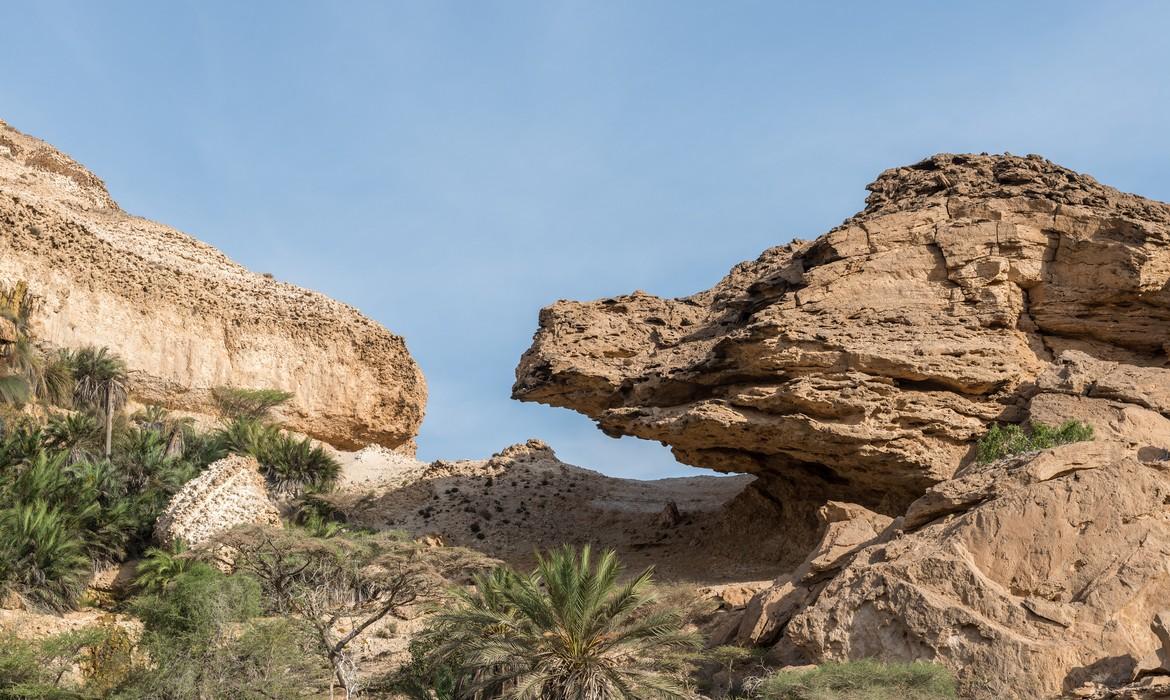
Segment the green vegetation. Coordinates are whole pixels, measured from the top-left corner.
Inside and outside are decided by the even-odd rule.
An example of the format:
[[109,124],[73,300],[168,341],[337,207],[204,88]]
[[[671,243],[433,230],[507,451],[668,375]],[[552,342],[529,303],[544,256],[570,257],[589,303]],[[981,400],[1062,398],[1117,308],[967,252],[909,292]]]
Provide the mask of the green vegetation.
[[0,700],[96,700],[107,697],[112,684],[120,682],[129,669],[130,655],[126,633],[112,624],[91,626],[82,630],[60,634],[37,640],[25,640],[14,635],[0,636]]
[[111,453],[114,415],[124,407],[127,398],[126,377],[127,369],[123,360],[105,348],[97,348],[90,346],[66,355],[74,378],[74,398],[75,404],[101,415],[105,425],[105,455],[108,459]]
[[172,579],[165,593],[150,593],[135,600],[131,610],[144,621],[145,631],[141,645],[150,659],[136,665],[110,695],[115,698],[153,698],[182,700],[202,698],[313,698],[326,681],[328,669],[312,652],[305,622],[294,619],[264,619],[260,584],[246,575],[228,576],[205,564],[197,563]]
[[211,391],[221,417],[226,423],[241,419],[254,422],[267,422],[271,420],[273,410],[287,402],[293,397],[292,393],[274,389],[254,389],[220,386]]
[[538,558],[537,570],[525,576],[505,567],[475,578],[474,591],[455,590],[456,604],[440,611],[421,643],[430,647],[422,666],[407,667],[401,680],[404,688],[417,687],[428,674],[437,684],[455,682],[454,696],[464,698],[691,698],[684,675],[699,646],[699,638],[684,632],[679,612],[655,607],[651,570],[646,570],[623,585],[619,583],[621,569],[612,550],[594,558],[588,546],[579,552],[567,547]]
[[942,700],[957,697],[954,681],[944,667],[922,662],[885,664],[870,660],[841,663],[827,663],[812,669],[797,671],[782,671],[763,680],[753,696],[762,700]]
[[989,463],[1010,456],[1093,439],[1093,426],[1071,419],[1057,427],[1053,427],[1040,423],[1031,423],[1027,431],[1017,424],[993,425],[986,435],[978,441],[977,460],[982,463]]

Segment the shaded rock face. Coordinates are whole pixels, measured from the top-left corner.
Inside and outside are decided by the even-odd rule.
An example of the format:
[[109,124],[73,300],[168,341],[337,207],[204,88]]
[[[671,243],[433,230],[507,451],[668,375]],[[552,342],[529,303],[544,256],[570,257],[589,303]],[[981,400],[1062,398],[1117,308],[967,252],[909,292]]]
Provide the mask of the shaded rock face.
[[[789,500],[844,500],[895,516],[931,485],[950,477],[972,457],[973,443],[992,420],[1022,421],[1041,375],[1067,350],[1120,367],[1117,382],[1134,381],[1127,373],[1164,365],[1170,338],[1170,206],[1116,191],[1036,156],[939,155],[912,166],[888,170],[872,183],[865,210],[812,243],[799,242],[766,251],[758,260],[741,264],[711,290],[673,301],[642,293],[585,303],[561,301],[543,310],[533,343],[518,365],[513,397],[573,409],[592,417],[604,432],[661,441],[688,465],[760,475],[776,494]],[[1075,377],[1069,380],[1068,396],[1077,394]],[[1088,392],[1108,400],[1105,387]]]
[[319,294],[248,271],[213,248],[165,226],[121,212],[97,177],[61,152],[0,122],[0,281],[27,280],[33,292],[46,300],[35,331],[38,338],[57,346],[106,345],[125,358],[132,371],[131,392],[135,400],[203,414],[212,410],[210,389],[219,385],[283,389],[296,394],[281,416],[290,428],[346,449],[373,443],[394,447],[409,445],[421,422],[426,400],[425,380],[402,340],[353,308]]
[[269,497],[265,481],[260,472],[260,465],[251,457],[231,455],[212,464],[200,475],[186,484],[172,498],[156,523],[155,536],[159,543],[168,543],[178,539],[192,548],[238,525],[262,525],[281,527],[279,512]]

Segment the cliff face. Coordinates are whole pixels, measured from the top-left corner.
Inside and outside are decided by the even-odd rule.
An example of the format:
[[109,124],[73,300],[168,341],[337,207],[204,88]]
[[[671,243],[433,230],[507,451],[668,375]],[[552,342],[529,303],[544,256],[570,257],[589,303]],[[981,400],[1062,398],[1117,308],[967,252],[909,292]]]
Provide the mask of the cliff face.
[[0,280],[25,280],[46,303],[35,330],[38,338],[56,346],[106,345],[124,357],[132,371],[132,398],[201,414],[211,410],[210,389],[219,385],[280,388],[296,394],[282,414],[289,427],[340,447],[351,448],[374,442],[391,447],[409,444],[421,424],[426,398],[425,380],[402,340],[353,308],[319,294],[248,271],[213,248],[169,227],[125,214],[111,198],[100,179],[59,151],[0,122]]
[[758,260],[739,265],[712,290],[672,301],[642,293],[585,303],[561,301],[543,310],[534,342],[518,366],[514,398],[574,409],[591,417],[609,434],[662,440],[685,463],[724,471],[758,473],[775,493],[855,502],[895,516],[931,485],[949,477],[972,457],[972,444],[992,420],[1022,421],[1037,390],[1035,380],[1067,350],[1128,367],[1163,366],[1170,348],[1170,206],[1114,190],[1036,156],[938,155],[908,167],[887,170],[870,186],[866,209],[822,237],[767,250]]

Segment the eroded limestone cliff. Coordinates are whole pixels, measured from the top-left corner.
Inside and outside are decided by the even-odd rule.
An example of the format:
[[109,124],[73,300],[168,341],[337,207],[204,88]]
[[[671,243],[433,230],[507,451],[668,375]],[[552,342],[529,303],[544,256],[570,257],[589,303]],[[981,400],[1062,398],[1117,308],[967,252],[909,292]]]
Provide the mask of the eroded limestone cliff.
[[391,447],[409,445],[421,422],[426,400],[425,380],[401,339],[353,308],[322,295],[248,271],[217,250],[169,227],[126,214],[113,201],[101,180],[65,154],[0,122],[0,280],[25,280],[46,301],[35,332],[38,338],[56,346],[107,345],[126,359],[132,373],[131,395],[137,400],[201,414],[211,410],[210,388],[220,385],[279,388],[296,394],[280,416],[289,427],[340,447],[355,448],[372,442]]
[[1066,349],[1133,367],[1165,364],[1170,339],[1170,206],[1122,193],[1036,156],[938,155],[914,165],[886,171],[870,186],[866,209],[822,237],[767,250],[759,259],[739,265],[713,289],[683,299],[663,299],[643,293],[585,303],[561,301],[543,310],[533,344],[520,361],[513,393],[517,399],[570,408],[592,417],[606,433],[663,441],[686,464],[761,475],[777,495],[851,501],[894,516],[931,485],[949,477],[972,457],[972,444],[992,420],[1021,421],[1040,375]]

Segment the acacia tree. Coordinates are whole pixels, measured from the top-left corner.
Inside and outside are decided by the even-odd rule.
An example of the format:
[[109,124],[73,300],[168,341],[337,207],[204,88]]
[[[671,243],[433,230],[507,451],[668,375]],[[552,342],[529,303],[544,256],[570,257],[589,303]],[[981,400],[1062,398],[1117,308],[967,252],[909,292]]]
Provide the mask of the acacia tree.
[[[389,615],[401,618],[403,609],[423,596],[438,592],[442,582],[439,572],[421,557],[418,544],[389,536],[323,539],[303,536],[292,531],[258,527],[244,527],[229,532],[219,538],[215,556],[221,566],[243,572],[259,581],[276,612],[297,614],[311,627],[319,652],[332,667],[336,681],[346,691],[346,697],[356,697],[361,689],[357,663],[348,647],[368,628]],[[348,631],[342,632],[343,622]]]
[[105,455],[108,459],[112,451],[113,415],[124,406],[127,398],[127,389],[126,384],[127,372],[125,361],[105,347],[97,348],[91,346],[73,352],[70,358],[75,379],[75,397],[79,403],[103,414],[105,422]]

